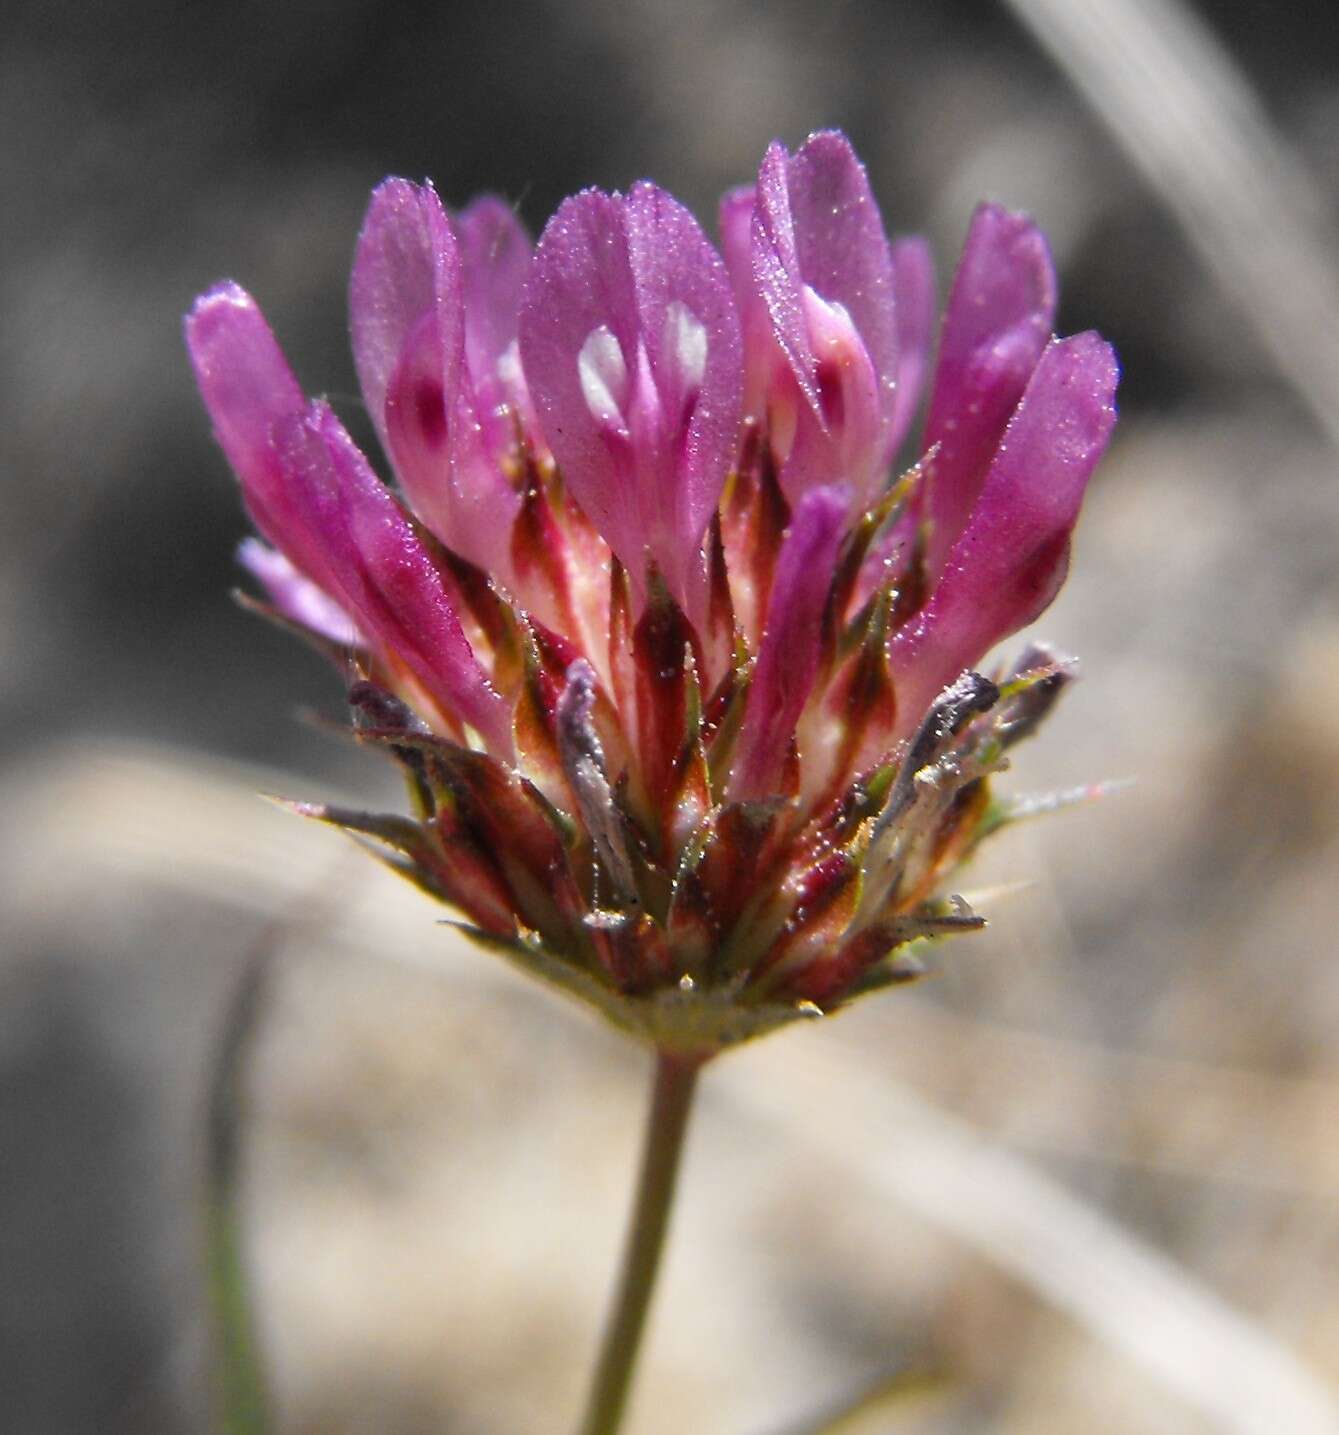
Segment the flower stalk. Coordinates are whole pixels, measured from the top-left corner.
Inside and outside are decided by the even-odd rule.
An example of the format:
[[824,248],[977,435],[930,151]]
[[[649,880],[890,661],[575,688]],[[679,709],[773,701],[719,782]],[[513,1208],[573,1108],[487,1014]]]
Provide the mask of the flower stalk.
[[917,976],[929,943],[985,924],[952,889],[957,870],[987,836],[1018,816],[991,788],[1069,680],[1070,663],[1036,644],[1011,666],[989,654],[1043,613],[1064,581],[1083,495],[1115,425],[1116,354],[1096,333],[1056,336],[1057,283],[1045,235],[1029,217],[986,203],[973,214],[936,337],[934,268],[923,240],[889,238],[864,169],[844,135],[826,130],[792,152],[771,144],[753,182],[723,196],[716,245],[685,207],[648,180],[621,194],[588,189],[563,202],[534,245],[509,205],[488,196],[453,214],[430,186],[390,178],[374,191],[356,248],[348,302],[361,394],[395,483],[388,485],[324,400],[308,400],[254,298],[231,281],[202,294],[186,321],[186,340],[203,399],[259,534],[238,555],[267,596],[246,603],[304,636],[348,674],[353,735],[402,766],[410,815],[295,802],[292,810],[343,829],[459,917],[455,924],[481,945],[607,1017],[655,1052],[655,1087],[625,1258],[582,1432],[619,1430],[660,1258],[697,1071],[711,1054]]
[[620,1271],[580,1431],[582,1435],[617,1435],[622,1422],[664,1246],[701,1059],[659,1050],[655,1053],[652,1094],[646,1121],[641,1168]]
[[211,1076],[209,1096],[205,1238],[215,1366],[215,1395],[219,1428],[223,1435],[269,1435],[269,1398],[243,1244],[240,1204],[240,1113],[243,1076],[267,985],[269,959],[263,950],[252,954],[244,969],[227,1012]]

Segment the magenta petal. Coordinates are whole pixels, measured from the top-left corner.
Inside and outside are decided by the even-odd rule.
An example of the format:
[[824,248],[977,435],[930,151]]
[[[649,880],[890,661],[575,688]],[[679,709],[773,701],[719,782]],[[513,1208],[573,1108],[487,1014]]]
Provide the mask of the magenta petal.
[[246,538],[238,547],[237,560],[263,585],[277,613],[288,620],[341,646],[363,646],[364,642],[355,625],[339,604],[299,571],[283,553],[254,538]]
[[950,551],[940,579],[923,611],[895,636],[890,650],[903,732],[912,728],[933,696],[964,669],[976,665],[994,644],[1033,620],[1050,604],[1065,576],[1070,538],[1090,475],[1108,443],[1116,415],[1114,400],[1119,371],[1113,349],[1093,332],[1049,343],[1005,432],[965,528]]
[[480,733],[491,750],[504,756],[511,753],[508,707],[490,685],[460,625],[441,574],[410,522],[331,411],[317,402],[281,426],[280,457],[294,509],[301,513],[313,541],[322,545],[336,596],[376,648],[404,664],[432,700]]
[[[784,382],[771,378],[768,407],[774,449],[785,461],[781,481],[792,501],[811,484],[839,477],[850,482],[857,505],[869,502],[882,479],[890,455],[898,370],[898,334],[891,252],[864,172],[844,136],[827,131],[813,136],[792,158],[775,142],[766,153],[759,173],[752,245],[754,283],[769,316],[775,344],[779,346],[807,412],[792,414]],[[783,435],[797,424],[793,446]],[[817,428],[820,437],[803,433],[806,426]]]
[[[454,614],[441,577],[403,512],[325,405],[304,406],[301,392],[256,304],[236,285],[225,285],[200,298],[186,322],[187,341],[202,392],[220,440],[243,485],[244,494],[260,528],[293,566],[293,581],[309,580],[342,610],[374,645],[404,661],[430,697],[481,733],[495,751],[510,753],[510,727],[505,705],[489,685]],[[282,574],[262,561],[259,571],[280,603],[287,601],[271,580]]]
[[277,510],[278,469],[273,442],[274,426],[286,416],[303,411],[305,397],[256,302],[235,283],[223,283],[199,297],[185,322],[185,336],[198,385],[218,440],[243,487],[247,503],[258,525],[273,542],[282,542],[282,519]]
[[519,312],[532,254],[530,239],[511,206],[496,196],[488,195],[478,198],[456,216],[455,225],[459,246],[464,304],[466,352],[470,371],[477,383],[496,373],[499,361],[517,337]]
[[416,349],[412,342],[392,382],[387,404],[388,434],[398,473],[418,515],[453,551],[506,584],[512,581],[511,545],[514,523],[521,505],[521,496],[502,471],[489,444],[467,383],[455,395],[455,414],[448,416],[444,397],[428,377],[433,348]]
[[892,247],[897,343],[896,379],[887,440],[889,460],[894,457],[907,437],[921,400],[929,360],[936,306],[934,266],[930,247],[924,239],[912,237],[897,241]]
[[804,281],[829,303],[840,303],[849,315],[866,348],[882,388],[881,407],[886,417],[892,415],[898,366],[898,328],[893,259],[882,220],[865,171],[845,136],[833,130],[813,134],[788,162],[789,197],[799,271]]
[[547,441],[575,498],[639,583],[648,552],[680,601],[731,462],[737,437],[741,379],[738,325],[725,269],[690,213],[650,184],[639,184],[625,197],[588,190],[564,202],[547,226],[536,251],[521,313],[521,358]]
[[822,403],[815,380],[816,363],[805,319],[803,300],[804,277],[801,272],[789,188],[790,157],[781,142],[772,142],[765,154],[759,172],[752,229],[752,264],[755,287],[763,299],[776,340],[807,403],[820,423],[823,418]]
[[722,197],[719,209],[719,225],[723,257],[735,297],[741,332],[744,368],[742,410],[744,417],[761,421],[766,415],[767,391],[777,365],[785,362],[774,340],[768,311],[754,281],[753,264],[753,220],[756,198],[755,185],[734,188]]
[[[444,542],[472,561],[506,576],[510,528],[520,500],[493,461],[481,435],[473,388],[464,369],[466,325],[463,309],[461,256],[451,224],[432,187],[391,178],[375,190],[358,243],[350,290],[350,314],[355,361],[371,416],[401,484],[417,513]],[[505,325],[496,306],[484,318],[484,329],[496,338],[495,324]],[[471,228],[472,243],[484,239],[489,217],[485,215]]]
[[752,222],[757,190],[752,184],[732,188],[723,195],[719,205],[718,218],[722,255],[741,311],[746,299],[754,293],[752,265]]
[[185,323],[186,339],[198,383],[218,439],[240,481],[246,505],[260,532],[291,559],[300,571],[328,593],[337,592],[322,544],[314,540],[303,514],[295,508],[278,450],[278,435],[287,423],[305,412],[305,398],[256,302],[238,286],[227,282],[199,297]]
[[[683,549],[696,551],[719,500],[725,477],[735,456],[741,405],[741,348],[737,315],[724,265],[690,212],[664,191],[646,181],[634,185],[626,200],[628,251],[636,286],[639,320],[652,372],[671,427],[678,429],[683,414],[690,412],[675,475],[664,478],[669,490],[659,496],[658,507],[673,510],[676,536]],[[682,314],[686,309],[688,320],[704,329],[705,363],[681,349],[694,347],[695,339],[684,337]]]
[[579,363],[590,335],[604,327],[615,337],[620,356],[635,355],[637,335],[636,302],[619,199],[591,189],[566,200],[549,221],[538,244],[519,319],[521,356],[547,441],[560,464],[566,484],[593,523],[635,573],[640,571],[636,497],[620,483],[620,464],[584,394]]
[[[384,446],[390,454],[385,402],[410,338],[431,348],[436,385],[446,403],[454,398],[464,343],[459,253],[449,220],[433,188],[392,177],[374,190],[357,244],[349,291],[351,335],[355,364],[370,415]],[[414,478],[401,474],[412,499],[418,502]]]
[[729,792],[731,801],[754,800],[775,793],[780,786],[795,728],[814,681],[820,660],[824,615],[850,508],[850,494],[843,485],[810,489],[799,502],[781,548],[769,603],[766,625],[750,687]]
[[1051,335],[1056,303],[1056,280],[1046,237],[1026,216],[986,203],[973,216],[943,321],[938,360],[925,435],[925,448],[939,445],[927,491],[927,516],[933,524],[926,555],[930,579],[937,578],[974,505],[999,439]]
[[448,366],[442,347],[442,330],[433,308],[423,312],[405,335],[397,360],[387,380],[378,429],[402,487],[419,516],[441,538],[462,553],[468,549],[459,532],[453,505],[454,490],[453,451],[457,446],[456,422],[460,407],[459,385],[447,388],[443,378]]

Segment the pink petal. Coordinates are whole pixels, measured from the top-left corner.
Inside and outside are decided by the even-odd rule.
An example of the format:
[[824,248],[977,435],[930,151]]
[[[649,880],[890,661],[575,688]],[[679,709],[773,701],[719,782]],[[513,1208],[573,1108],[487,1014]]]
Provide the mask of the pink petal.
[[648,554],[682,603],[693,571],[701,568],[700,544],[735,452],[740,394],[740,349],[737,319],[724,267],[691,215],[664,192],[643,182],[626,197],[588,190],[564,202],[547,226],[537,249],[521,314],[521,357],[544,431],[572,494],[640,585]]
[[185,335],[196,378],[217,438],[242,485],[246,505],[262,534],[285,551],[304,573],[329,590],[329,576],[320,547],[312,545],[301,518],[293,513],[274,437],[282,422],[302,413],[307,402],[256,302],[236,284],[224,283],[200,296],[185,322]]
[[491,687],[462,630],[442,576],[410,522],[331,411],[322,403],[313,403],[303,415],[290,417],[281,427],[279,451],[286,487],[313,543],[321,545],[334,585],[331,591],[377,648],[406,667],[432,700],[480,733],[492,751],[510,756],[510,723],[506,704]]
[[[891,450],[890,438],[896,400],[898,338],[891,253],[866,176],[844,136],[825,131],[812,137],[792,158],[775,142],[764,157],[758,181],[752,245],[754,283],[766,306],[774,335],[808,412],[790,415],[783,384],[772,378],[768,409],[775,450],[779,436],[785,462],[781,479],[792,501],[813,482],[848,479],[857,505],[868,503],[882,481]],[[797,427],[793,453],[784,433],[793,424]],[[827,444],[804,432],[815,425]]]
[[530,239],[511,206],[497,196],[487,195],[476,199],[456,217],[455,226],[459,244],[465,320],[465,345],[470,371],[477,383],[496,372],[499,361],[517,337],[519,312],[532,254]]
[[620,466],[583,392],[578,360],[591,334],[605,327],[615,336],[620,355],[635,354],[637,334],[635,295],[621,215],[621,199],[589,189],[563,202],[541,235],[522,306],[520,322],[521,356],[547,441],[562,468],[566,484],[593,523],[636,574],[641,568],[635,498],[620,482]]
[[374,192],[358,243],[350,289],[350,315],[355,361],[369,410],[401,484],[418,514],[443,541],[476,564],[506,575],[509,537],[520,499],[499,470],[485,440],[465,364],[466,327],[462,293],[462,262],[455,234],[434,189],[391,178]]
[[895,311],[896,291],[892,255],[881,217],[865,172],[845,136],[833,130],[814,133],[788,162],[790,208],[795,230],[795,248],[801,277],[828,303],[840,303],[851,318],[863,342],[882,387],[881,408],[887,417],[893,410],[898,363],[898,323]]
[[298,570],[284,554],[255,538],[247,538],[239,545],[237,560],[263,585],[276,611],[286,619],[323,637],[340,646],[364,646],[364,642],[355,625],[338,603]]
[[880,410],[880,381],[861,338],[841,305],[829,305],[806,286],[801,301],[816,359],[815,378],[823,414],[822,422],[814,422],[808,412],[799,415],[793,446],[780,475],[783,489],[793,502],[812,485],[842,479],[848,482],[854,508],[864,511],[882,488],[886,474],[885,427]]
[[407,665],[429,696],[481,733],[495,750],[510,753],[509,721],[505,705],[492,690],[461,629],[441,577],[403,512],[325,404],[307,405],[257,305],[243,290],[229,283],[202,296],[186,320],[186,338],[200,388],[222,446],[234,466],[257,524],[292,564],[295,578],[310,579],[377,646]]
[[[719,501],[725,476],[734,459],[739,427],[741,350],[737,315],[724,265],[689,211],[662,190],[647,182],[638,182],[628,195],[625,209],[629,256],[636,286],[640,323],[654,379],[674,425],[691,405],[682,451],[668,498],[674,508],[679,541],[696,550]],[[681,307],[706,330],[706,358],[700,377],[689,375],[676,343],[675,312]]]
[[772,336],[771,323],[766,306],[754,282],[753,265],[753,220],[756,196],[755,185],[734,188],[722,197],[719,209],[719,226],[723,256],[734,294],[740,323],[744,362],[742,413],[747,418],[760,421],[765,418],[767,391],[777,364],[784,363]]
[[742,309],[746,300],[755,293],[752,268],[752,224],[756,193],[754,185],[743,185],[727,191],[720,201],[718,216],[722,256],[735,293],[737,305]]
[[499,468],[485,438],[469,383],[463,378],[454,391],[444,390],[438,328],[429,312],[410,333],[389,383],[384,410],[386,444],[402,486],[420,517],[448,546],[477,565],[507,578],[510,532],[521,499]]
[[918,236],[898,240],[892,248],[897,346],[896,379],[887,440],[890,461],[902,446],[912,425],[920,403],[929,360],[936,306],[935,278],[932,254],[928,243]]
[[185,337],[198,384],[219,442],[246,489],[255,488],[262,501],[273,466],[272,431],[277,420],[304,407],[305,396],[254,299],[237,285],[228,281],[199,296],[185,322]]
[[986,203],[973,216],[944,317],[937,367],[925,435],[925,449],[939,444],[926,494],[927,514],[932,526],[926,554],[930,580],[937,578],[973,507],[1001,435],[1051,335],[1056,302],[1056,282],[1046,237],[1027,217]]
[[789,188],[790,157],[781,142],[772,142],[765,154],[759,172],[752,229],[752,263],[754,283],[764,302],[776,340],[810,409],[819,421],[823,420],[822,405],[814,374],[816,363],[805,320],[803,301],[804,277],[801,272]]
[[518,348],[519,311],[533,253],[532,241],[510,205],[494,195],[478,198],[456,217],[455,224],[460,246],[465,330],[465,353],[483,445],[495,464],[504,462],[513,447],[517,419],[533,446],[538,442],[537,419],[520,364]]
[[911,729],[932,698],[961,671],[977,664],[994,644],[1033,620],[1050,604],[1065,576],[1070,538],[1090,475],[1108,443],[1116,415],[1114,398],[1119,372],[1113,349],[1094,333],[1049,343],[1003,436],[967,524],[949,554],[938,583],[920,614],[894,637],[890,652],[903,732]]
[[371,418],[384,445],[390,453],[385,409],[392,380],[411,338],[432,349],[431,363],[423,362],[423,368],[432,370],[445,401],[455,394],[464,341],[459,252],[448,218],[433,188],[393,177],[383,182],[373,193],[357,244],[349,292],[350,325],[355,364]]
[[780,551],[765,628],[747,700],[729,792],[732,802],[759,799],[775,793],[780,786],[796,726],[815,679],[821,654],[824,614],[850,507],[850,495],[843,485],[810,489],[799,502]]

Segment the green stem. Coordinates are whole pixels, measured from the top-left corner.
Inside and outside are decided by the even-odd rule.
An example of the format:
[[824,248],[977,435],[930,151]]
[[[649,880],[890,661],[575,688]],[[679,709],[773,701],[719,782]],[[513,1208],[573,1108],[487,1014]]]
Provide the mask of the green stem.
[[658,1051],[655,1060],[654,1083],[645,1132],[641,1172],[625,1246],[620,1279],[608,1319],[580,1435],[616,1435],[621,1425],[664,1242],[689,1115],[701,1060]]
[[239,1204],[240,1142],[239,1118],[243,1072],[264,999],[268,973],[268,951],[253,952],[244,970],[227,1013],[214,1065],[209,1096],[206,1230],[209,1290],[215,1346],[219,1427],[223,1435],[264,1435],[269,1428],[266,1383],[254,1325],[252,1305],[243,1249]]

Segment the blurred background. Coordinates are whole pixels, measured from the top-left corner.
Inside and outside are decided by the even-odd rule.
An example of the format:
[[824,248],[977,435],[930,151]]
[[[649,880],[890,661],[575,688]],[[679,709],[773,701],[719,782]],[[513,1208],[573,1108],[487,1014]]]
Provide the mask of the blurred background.
[[563,194],[653,175],[711,223],[719,191],[752,175],[767,141],[839,124],[866,161],[890,229],[930,234],[946,281],[972,205],[983,196],[1032,210],[1052,236],[1062,280],[1061,332],[1097,327],[1123,356],[1122,422],[1081,524],[1071,582],[1038,631],[1082,657],[1084,678],[1009,780],[1020,791],[1131,777],[1130,791],[1003,837],[970,882],[1026,885],[983,901],[991,930],[943,948],[930,981],[735,1055],[709,1074],[631,1427],[638,1432],[797,1432],[900,1370],[936,1375],[914,1398],[868,1409],[849,1432],[1339,1430],[1339,977],[1332,918],[1339,878],[1339,29],[1331,1],[967,0],[568,0],[492,6],[331,0],[199,7],[11,0],[0,59],[0,454],[6,493],[0,535],[0,1431],[21,1435],[204,1431],[210,1417],[199,1207],[207,1078],[237,979],[259,950],[273,959],[243,1102],[246,1239],[283,1431],[311,1435],[566,1431],[586,1380],[622,1229],[645,1077],[638,1052],[434,926],[439,913],[341,843],[264,805],[255,792],[397,804],[393,774],[299,714],[341,715],[341,684],[318,659],[228,602],[245,521],[189,380],[178,325],[195,292],[228,275],[258,295],[304,382],[359,426],[343,311],[347,267],[368,189],[388,172],[432,177],[448,203],[499,190],[537,231]]

